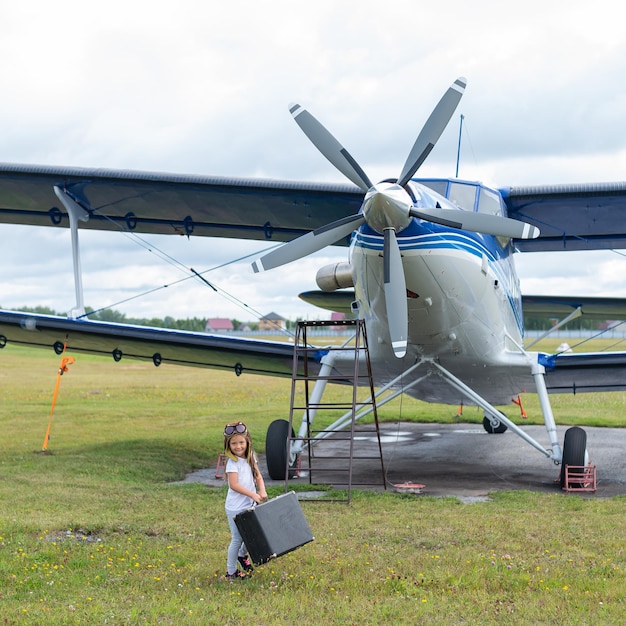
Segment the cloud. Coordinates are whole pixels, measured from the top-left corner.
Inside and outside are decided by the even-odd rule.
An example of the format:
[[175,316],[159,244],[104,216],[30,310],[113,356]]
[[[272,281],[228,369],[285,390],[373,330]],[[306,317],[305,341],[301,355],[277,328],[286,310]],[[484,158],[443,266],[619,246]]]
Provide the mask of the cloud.
[[[466,75],[469,85],[459,110],[465,117],[461,148],[460,176],[497,185],[588,182],[623,179],[626,168],[626,138],[621,131],[625,98],[620,79],[626,72],[626,53],[621,22],[580,1],[530,2],[502,11],[502,4],[487,0],[479,4],[450,0],[429,4],[392,0],[382,6],[373,0],[319,1],[309,6],[279,0],[269,3],[235,0],[217,5],[193,0],[177,4],[143,1],[90,4],[73,0],[52,3],[4,3],[0,34],[0,55],[11,60],[0,67],[3,97],[0,101],[1,161],[275,178],[342,181],[341,175],[316,151],[289,117],[287,104],[300,101],[335,134],[374,180],[397,176],[417,135],[440,96],[457,76]],[[332,248],[279,271],[253,277],[245,263],[235,263],[206,275],[233,299],[190,277],[172,264],[173,258],[186,267],[210,268],[252,252],[261,243],[171,238],[149,238],[152,246],[167,250],[169,261],[115,234],[83,232],[81,239],[86,304],[95,307],[127,301],[119,307],[130,315],[188,316],[225,315],[245,319],[247,312],[275,310],[287,317],[324,315],[296,298],[298,291],[315,288],[314,275],[320,265],[345,258],[345,249]],[[75,302],[68,232],[3,225],[3,306],[46,304],[67,311]],[[523,286],[542,292],[565,285],[585,292],[587,257],[566,255],[569,273],[558,274],[559,261],[535,262],[519,257]],[[459,125],[454,118],[419,173],[425,176],[452,176],[455,169]],[[622,288],[613,278],[623,259],[611,257],[591,281],[600,292]]]

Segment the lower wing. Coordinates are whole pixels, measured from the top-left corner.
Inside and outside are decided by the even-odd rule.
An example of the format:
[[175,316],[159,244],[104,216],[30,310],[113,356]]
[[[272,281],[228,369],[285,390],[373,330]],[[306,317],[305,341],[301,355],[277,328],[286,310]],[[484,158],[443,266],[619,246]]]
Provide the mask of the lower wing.
[[[239,375],[243,373],[291,377],[293,369],[293,345],[285,342],[267,341],[166,329],[94,321],[70,319],[52,316],[0,310],[0,349],[10,343],[30,347],[51,349],[60,355],[64,350],[109,356],[116,362],[124,358],[152,361],[156,367],[162,363],[230,370]],[[312,353],[308,366],[312,372],[317,372],[319,355]]]
[[[0,349],[10,344],[53,350],[60,355],[65,350],[77,353],[87,353],[111,357],[115,361],[126,359],[150,361],[156,366],[165,363],[214,369],[231,370],[237,375],[250,374],[292,377],[294,350],[291,343],[262,340],[96,321],[80,320],[22,312],[0,310]],[[555,355],[540,354],[540,363],[546,367],[546,384],[550,393],[575,393],[626,390],[626,352],[592,352],[586,353],[563,353]],[[307,367],[311,376],[319,371],[319,363],[326,350],[310,351]]]

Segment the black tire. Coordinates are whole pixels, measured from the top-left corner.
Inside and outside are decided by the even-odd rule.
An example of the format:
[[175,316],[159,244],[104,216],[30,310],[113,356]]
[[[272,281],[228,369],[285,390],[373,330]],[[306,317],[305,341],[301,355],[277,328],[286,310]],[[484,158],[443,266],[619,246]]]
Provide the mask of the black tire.
[[498,419],[497,417],[493,416],[493,422],[485,415],[483,419],[483,426],[486,432],[490,434],[501,434],[505,432],[508,428],[506,424]]
[[[266,436],[266,460],[269,477],[273,480],[285,480],[285,470],[287,466],[287,444],[289,429],[289,421],[280,419],[272,422],[269,427]],[[293,478],[296,473],[289,471],[289,478]],[[291,437],[295,437],[293,429],[291,431]],[[297,461],[293,465],[297,465]]]
[[[565,482],[565,469],[566,465],[573,466],[585,466],[586,444],[586,431],[579,427],[571,427],[565,433],[563,447],[563,452],[561,468],[560,482],[561,488],[566,487]],[[583,473],[584,469],[574,470],[571,473]]]

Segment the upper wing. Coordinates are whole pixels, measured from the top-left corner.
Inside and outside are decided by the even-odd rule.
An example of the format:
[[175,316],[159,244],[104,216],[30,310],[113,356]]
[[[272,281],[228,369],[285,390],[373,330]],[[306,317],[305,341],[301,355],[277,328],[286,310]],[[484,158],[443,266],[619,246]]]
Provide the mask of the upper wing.
[[[52,316],[31,314],[22,312],[0,311],[0,348],[4,348],[8,342],[26,346],[52,349],[58,354],[62,353],[65,345],[67,351],[88,353],[110,356],[116,361],[127,358],[151,361],[157,366],[164,363],[231,370],[238,375],[244,373],[292,377],[294,350],[292,344],[172,330],[93,321],[75,320]],[[308,368],[313,373],[318,371],[320,354],[311,353]]]
[[[103,230],[128,230],[142,232],[288,241],[339,219],[358,213],[362,199],[362,191],[352,184],[312,183],[255,179],[195,176],[133,171],[9,164],[0,164],[0,222],[48,226],[67,225],[68,219],[53,191],[54,185],[64,189],[89,213],[90,218],[82,227]],[[523,251],[605,249],[626,247],[626,183],[500,188],[509,216],[539,226],[541,233],[537,239],[516,240],[516,247]]]
[[515,240],[516,247],[522,251],[551,251],[626,248],[626,182],[612,183],[514,187],[499,190],[506,204],[508,217],[531,223],[539,228],[541,232],[537,239]]
[[271,180],[194,176],[144,172],[6,164],[0,164],[0,222],[49,226],[67,226],[69,222],[66,212],[59,207],[59,201],[54,192],[55,185],[64,190],[89,213],[89,220],[80,227],[102,230],[126,230],[151,233],[213,236],[274,241],[287,241],[343,217],[356,214],[361,206],[362,192],[355,186],[348,184],[305,183]]

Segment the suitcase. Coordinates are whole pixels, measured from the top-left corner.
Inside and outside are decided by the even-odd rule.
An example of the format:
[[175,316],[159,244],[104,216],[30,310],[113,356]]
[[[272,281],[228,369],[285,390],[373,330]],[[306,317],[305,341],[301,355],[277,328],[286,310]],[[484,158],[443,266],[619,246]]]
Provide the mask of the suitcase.
[[259,565],[298,548],[314,539],[295,493],[291,492],[283,494],[236,515],[234,519],[254,564]]

